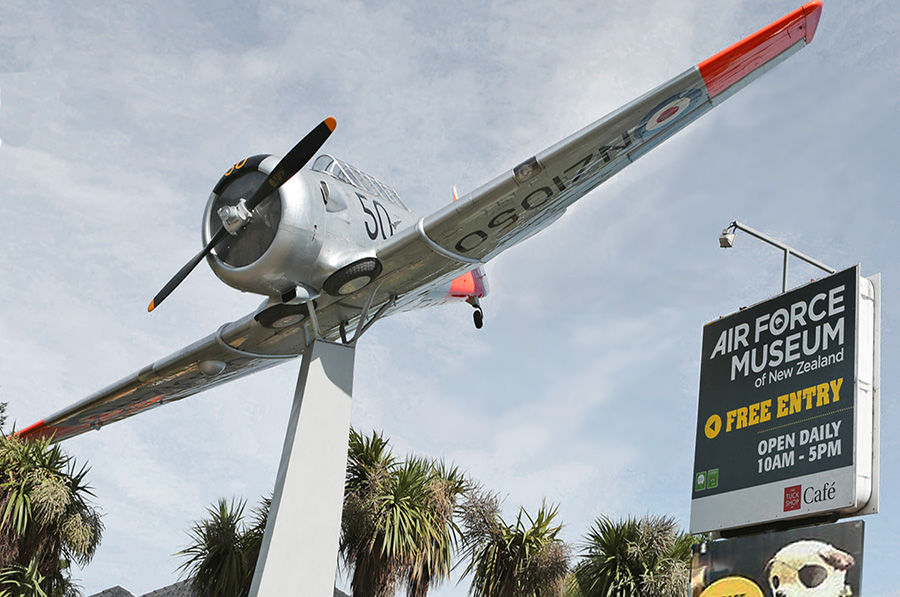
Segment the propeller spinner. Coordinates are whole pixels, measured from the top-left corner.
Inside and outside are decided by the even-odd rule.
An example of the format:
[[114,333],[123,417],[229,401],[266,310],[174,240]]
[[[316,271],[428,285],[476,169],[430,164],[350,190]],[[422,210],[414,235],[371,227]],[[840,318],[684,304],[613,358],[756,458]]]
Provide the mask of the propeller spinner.
[[[336,127],[336,119],[329,117],[311,131],[288,152],[269,174],[249,199],[242,203],[248,215],[267,197],[276,191],[288,180],[301,170],[305,165],[319,150]],[[150,302],[148,312],[152,311],[161,304],[190,273],[219,243],[229,235],[229,231],[223,226],[216,233],[197,255],[196,255],[178,271]]]

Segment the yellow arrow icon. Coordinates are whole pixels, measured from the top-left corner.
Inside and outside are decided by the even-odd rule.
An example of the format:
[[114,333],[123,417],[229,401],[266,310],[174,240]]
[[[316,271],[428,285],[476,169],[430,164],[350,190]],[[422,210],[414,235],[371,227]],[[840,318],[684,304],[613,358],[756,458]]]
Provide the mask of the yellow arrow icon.
[[721,430],[722,426],[722,421],[720,415],[714,414],[709,417],[706,423],[704,431],[707,438],[712,439],[716,437]]

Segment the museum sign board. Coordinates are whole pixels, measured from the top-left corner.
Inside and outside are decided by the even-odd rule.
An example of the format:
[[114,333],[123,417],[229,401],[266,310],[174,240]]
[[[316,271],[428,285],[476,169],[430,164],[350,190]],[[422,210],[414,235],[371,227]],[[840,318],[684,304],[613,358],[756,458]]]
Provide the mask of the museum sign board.
[[709,323],[704,327],[690,525],[691,533],[729,530],[790,519],[805,518],[834,513],[840,516],[877,511],[877,432],[880,328],[879,321],[880,275],[862,279],[857,265]]

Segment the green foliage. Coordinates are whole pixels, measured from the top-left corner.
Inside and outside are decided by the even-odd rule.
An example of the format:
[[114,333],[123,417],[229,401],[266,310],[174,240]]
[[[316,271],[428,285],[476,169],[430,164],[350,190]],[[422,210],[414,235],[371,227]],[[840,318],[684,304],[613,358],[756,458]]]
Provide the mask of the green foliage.
[[586,597],[681,597],[689,592],[689,567],[692,537],[681,532],[673,517],[645,516],[641,518],[628,518],[617,522],[603,516],[597,519],[585,538],[580,560],[573,573],[577,586],[571,589],[570,594]]
[[248,595],[256,565],[272,498],[265,498],[254,511],[252,519],[248,522],[244,516],[245,503],[241,502],[227,504],[226,499],[220,499],[216,507],[207,509],[208,517],[194,523],[189,533],[192,543],[176,555],[188,558],[179,568],[190,577],[192,587],[197,597],[239,597]]
[[[467,565],[461,577],[471,579],[469,595],[477,597],[684,597],[689,589],[688,572],[692,537],[681,533],[672,518],[648,516],[616,522],[601,516],[587,534],[578,564],[570,571],[570,548],[559,538],[558,507],[543,503],[534,517],[521,507],[515,521],[508,525],[501,516],[498,496],[472,484],[456,467],[422,457],[395,458],[387,440],[377,431],[365,436],[352,429],[350,433],[340,544],[341,560],[349,575],[353,594],[369,597],[391,597],[401,590],[409,597],[425,597],[432,588],[449,577],[457,553]],[[245,518],[245,503],[223,500],[189,531],[193,543],[179,554],[189,558],[180,568],[188,574],[198,597],[241,597],[248,595],[271,504],[270,497]]]
[[33,560],[26,566],[15,564],[11,564],[0,571],[0,597],[48,597],[42,586],[46,578],[39,572],[37,560]]
[[[393,595],[397,587],[404,586],[409,597],[424,597],[430,588],[448,577],[459,532],[453,520],[458,498],[470,485],[457,468],[422,458],[397,459],[391,454],[387,440],[377,433],[365,437],[351,429],[341,539],[341,553],[344,564],[351,571],[354,594],[378,597]],[[222,500],[189,530],[190,545],[177,554],[188,559],[179,567],[191,580],[198,597],[241,597],[248,594],[265,530],[271,497],[256,508],[249,521],[244,515],[245,503]]]
[[425,482],[426,492],[425,501],[432,526],[432,532],[423,537],[424,544],[419,546],[415,556],[405,571],[408,597],[424,597],[430,588],[449,577],[452,566],[453,556],[459,541],[460,531],[454,519],[458,500],[470,489],[471,484],[457,467],[451,467],[442,461],[422,461],[423,465],[429,468]]
[[457,501],[469,485],[457,468],[423,458],[411,457],[401,461],[391,454],[387,441],[376,432],[366,437],[351,429],[340,547],[342,559],[351,576],[353,594],[380,597],[392,595],[400,585],[405,586],[408,597],[424,597],[429,589],[449,577],[454,549],[457,543],[459,531],[453,519]]
[[552,525],[559,509],[543,503],[534,519],[522,507],[514,524],[507,524],[499,514],[499,501],[495,494],[474,492],[464,507],[465,555],[469,562],[462,577],[472,576],[469,594],[475,597],[541,597],[561,595],[568,572],[569,548],[557,537],[563,525]]
[[91,560],[101,540],[103,525],[98,511],[88,502],[94,495],[85,480],[89,470],[85,467],[77,468],[75,461],[49,440],[24,440],[13,435],[0,437],[0,569],[7,585],[0,584],[0,588],[8,591],[12,583],[38,579],[41,589],[51,597],[63,597],[79,594],[67,571],[70,561],[84,566]]
[[243,534],[242,542],[245,558],[249,566],[248,575],[251,582],[258,559],[267,522],[272,500],[272,495],[262,498],[260,503],[253,510],[249,524]]

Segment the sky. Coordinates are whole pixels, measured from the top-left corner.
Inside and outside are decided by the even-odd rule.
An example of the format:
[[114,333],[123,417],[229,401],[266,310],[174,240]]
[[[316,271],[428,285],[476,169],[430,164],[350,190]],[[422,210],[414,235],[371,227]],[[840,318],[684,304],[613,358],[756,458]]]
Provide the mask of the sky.
[[[464,193],[801,5],[798,0],[610,0],[411,2],[142,2],[6,0],[0,18],[0,273],[0,395],[18,428],[28,425],[251,312],[261,298],[228,288],[203,264],[157,312],[145,312],[150,298],[200,247],[200,220],[210,189],[230,165],[248,155],[284,152],[329,114],[339,123],[325,150],[390,184],[420,216],[449,203],[454,184]],[[745,222],[840,270],[861,262],[863,274],[883,273],[882,513],[868,517],[863,585],[868,596],[900,596],[894,570],[900,553],[900,413],[896,405],[900,265],[897,240],[900,178],[900,6],[891,0],[827,0],[814,43],[578,202],[551,227],[489,263],[484,329],[474,329],[469,306],[458,304],[398,315],[374,325],[357,347],[352,422],[360,431],[383,430],[398,455],[414,453],[450,460],[505,498],[504,513],[511,519],[521,505],[533,513],[544,499],[559,505],[563,538],[576,546],[598,515],[669,514],[688,526],[702,325],[775,294],[781,289],[781,252],[739,232],[734,249],[718,249],[717,234],[733,219]],[[256,500],[272,488],[300,361],[295,361],[65,442],[67,452],[88,465],[107,531],[93,563],[76,573],[87,595],[118,584],[139,595],[175,581],[188,526],[220,497]],[[795,260],[791,263],[790,285],[803,284],[820,272]],[[442,597],[463,596],[468,585],[452,580],[433,593]]]

